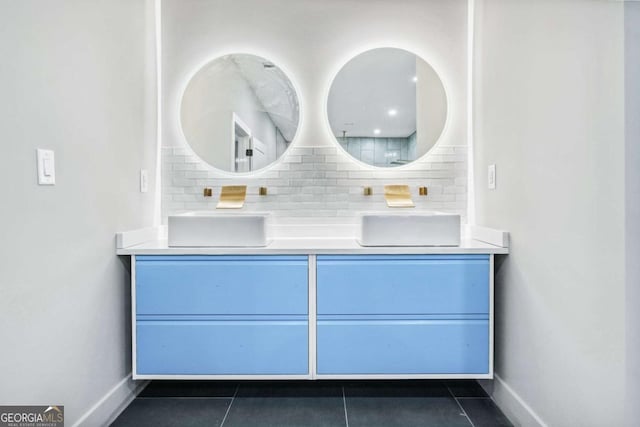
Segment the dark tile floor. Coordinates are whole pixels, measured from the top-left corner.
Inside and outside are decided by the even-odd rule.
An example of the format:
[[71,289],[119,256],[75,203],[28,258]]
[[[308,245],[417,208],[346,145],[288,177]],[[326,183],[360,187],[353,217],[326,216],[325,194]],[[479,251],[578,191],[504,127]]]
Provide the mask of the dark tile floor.
[[252,382],[197,381],[152,381],[114,422],[113,426],[157,427],[172,426],[188,427],[195,426],[227,427],[246,426],[276,427],[330,426],[365,427],[384,426],[500,427],[512,425],[475,381],[402,381],[272,381]]

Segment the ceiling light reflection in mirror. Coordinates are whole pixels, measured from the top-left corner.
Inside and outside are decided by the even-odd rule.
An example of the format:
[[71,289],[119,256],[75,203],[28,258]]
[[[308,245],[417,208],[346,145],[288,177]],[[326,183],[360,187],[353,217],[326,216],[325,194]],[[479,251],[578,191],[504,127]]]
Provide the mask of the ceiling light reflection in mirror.
[[336,76],[330,88],[327,106],[328,119],[333,134],[343,149],[356,159],[373,166],[388,167],[405,165],[425,155],[436,143],[443,131],[447,116],[447,98],[441,79],[429,64],[413,53],[397,48],[378,48],[361,53],[345,64]]

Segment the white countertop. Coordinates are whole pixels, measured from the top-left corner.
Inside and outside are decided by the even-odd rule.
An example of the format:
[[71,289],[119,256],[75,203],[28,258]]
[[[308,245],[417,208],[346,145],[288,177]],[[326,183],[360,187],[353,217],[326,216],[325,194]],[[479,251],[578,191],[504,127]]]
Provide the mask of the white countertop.
[[272,240],[270,244],[264,247],[169,247],[166,239],[151,240],[143,243],[116,250],[118,255],[233,255],[264,254],[279,255],[308,254],[312,255],[323,254],[508,254],[509,248],[494,245],[478,240],[463,237],[460,246],[432,246],[410,247],[406,246],[386,247],[363,247],[353,238],[280,238]]

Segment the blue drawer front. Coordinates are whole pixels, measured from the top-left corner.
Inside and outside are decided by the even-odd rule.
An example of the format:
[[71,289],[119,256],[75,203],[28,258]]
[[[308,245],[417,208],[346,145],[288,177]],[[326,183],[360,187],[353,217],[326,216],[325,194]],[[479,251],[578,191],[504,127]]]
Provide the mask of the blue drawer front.
[[308,322],[297,320],[285,321],[281,320],[268,321],[137,321],[137,374],[144,375],[273,375],[279,374],[302,375],[308,374]]
[[318,324],[317,339],[318,374],[485,374],[489,372],[489,320],[426,320],[404,321],[381,320],[341,321],[319,320]]
[[317,314],[487,314],[489,310],[489,255],[418,255],[414,256],[398,255],[368,256],[317,256]]
[[136,256],[136,309],[138,314],[233,314],[237,315],[252,314],[308,314],[308,258],[304,256]]

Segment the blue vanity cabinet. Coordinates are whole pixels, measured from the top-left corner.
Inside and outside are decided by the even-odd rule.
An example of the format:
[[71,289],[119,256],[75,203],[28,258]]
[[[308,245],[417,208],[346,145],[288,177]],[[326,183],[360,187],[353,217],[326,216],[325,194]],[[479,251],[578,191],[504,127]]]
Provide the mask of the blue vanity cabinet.
[[136,256],[135,269],[135,374],[138,379],[169,376],[304,375],[309,374],[308,339],[308,256],[179,256],[161,255],[157,256]]
[[440,375],[482,376],[490,374],[490,255],[318,255],[317,260],[317,374],[324,375]]
[[[134,379],[166,378],[302,378],[343,377],[355,378],[388,377],[452,377],[487,378],[491,376],[491,255],[450,254],[446,255],[237,255],[135,255],[133,298],[134,324]],[[309,271],[315,271],[315,305],[310,318]]]

